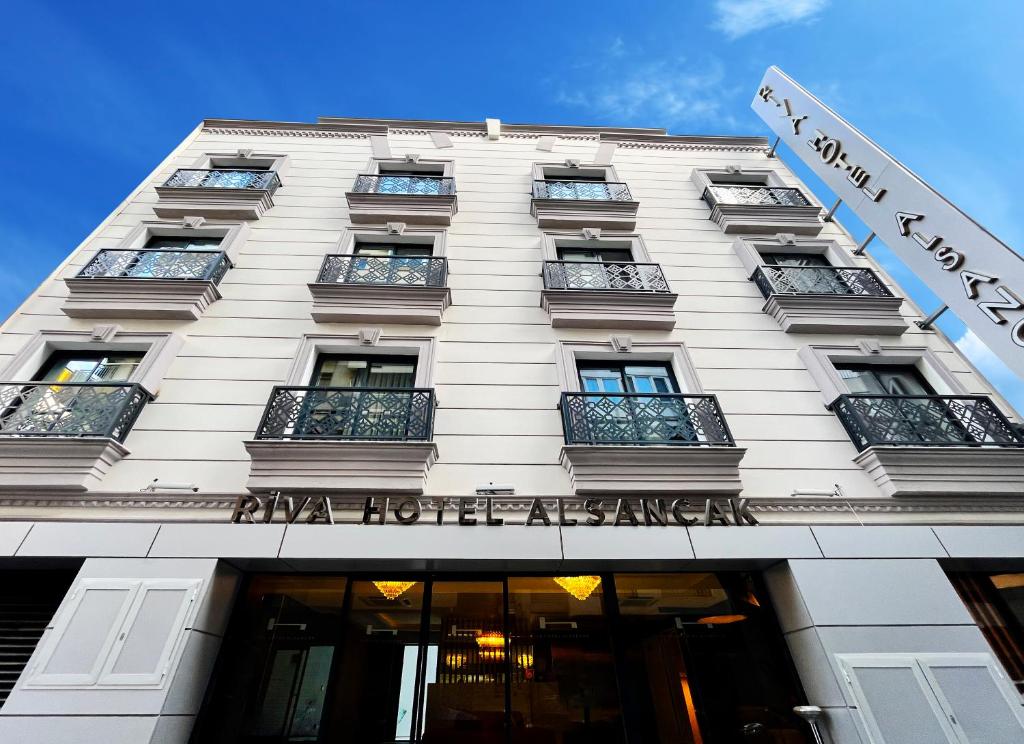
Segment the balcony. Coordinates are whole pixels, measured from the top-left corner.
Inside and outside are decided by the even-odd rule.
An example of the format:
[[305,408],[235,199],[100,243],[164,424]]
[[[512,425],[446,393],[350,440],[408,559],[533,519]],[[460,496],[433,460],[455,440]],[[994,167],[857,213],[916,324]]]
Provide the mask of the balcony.
[[856,333],[899,336],[909,327],[900,312],[902,298],[894,297],[875,272],[867,268],[813,266],[801,267],[778,266],[758,266],[751,277],[766,300],[763,311],[776,319],[784,331],[798,333]]
[[853,460],[865,469],[886,496],[905,496],[1021,495],[1024,491],[1024,437],[995,406],[987,396],[914,396],[851,394],[841,396],[831,405],[860,454]]
[[180,218],[186,216],[200,216],[216,219],[233,219],[252,220],[257,219],[273,206],[272,196],[281,185],[276,171],[245,169],[179,169],[161,186],[156,187],[160,202],[153,208],[157,215],[164,218]]
[[350,217],[353,223],[361,224],[372,223],[401,222],[409,224],[450,226],[453,217],[457,210],[455,178],[426,175],[391,175],[383,174],[358,174],[352,190],[346,194]]
[[673,293],[658,264],[623,262],[609,263],[601,262],[546,261],[543,269],[544,287],[541,296],[541,306],[548,312],[553,327],[671,330],[675,325],[674,304],[678,295]]
[[436,459],[436,447],[431,440],[435,397],[430,389],[345,388],[331,387],[279,387],[273,390],[254,439],[244,443],[253,461],[247,488],[253,492],[357,492],[422,494],[426,473]]
[[79,318],[128,318],[197,320],[209,305],[221,297],[216,287],[232,264],[222,251],[148,250],[103,249],[75,277],[64,280],[70,293],[62,308],[67,316]]
[[314,300],[312,316],[317,322],[390,323],[440,325],[443,312],[451,303],[450,290],[446,287],[447,263],[443,257],[419,257],[327,255],[316,282],[308,285]]
[[736,447],[715,395],[562,393],[561,409],[565,439],[561,460],[570,475],[575,493],[583,495],[637,493],[669,496],[675,494],[736,495],[742,490],[738,466],[746,450]]
[[788,233],[817,236],[823,227],[819,207],[812,205],[799,189],[758,185],[712,185],[704,190],[703,197],[711,209],[711,218],[726,234],[765,234]]
[[85,491],[96,487],[109,468],[129,453],[123,445],[123,441],[151,395],[136,383],[63,383],[33,382],[0,382],[0,486],[14,491]]
[[534,180],[530,212],[537,218],[539,227],[561,229],[580,229],[587,227],[615,230],[635,230],[638,204],[632,197],[626,183],[613,182],[560,180]]

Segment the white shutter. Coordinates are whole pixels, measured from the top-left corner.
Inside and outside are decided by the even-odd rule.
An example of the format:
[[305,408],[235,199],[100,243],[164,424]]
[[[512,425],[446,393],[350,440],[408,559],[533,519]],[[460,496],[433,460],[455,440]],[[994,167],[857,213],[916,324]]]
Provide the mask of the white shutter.
[[95,684],[123,623],[137,595],[141,582],[137,580],[115,579],[84,579],[75,585],[67,602],[58,613],[52,630],[40,649],[38,659],[34,663],[26,685],[31,687],[48,686],[68,686],[87,687]]
[[1024,741],[1024,712],[1021,708],[1019,696],[991,655],[987,654],[929,654],[916,657],[940,704],[949,711],[955,728],[965,744],[1019,744]]
[[851,654],[837,656],[846,681],[856,701],[860,718],[872,744],[960,744],[958,737],[913,655],[893,654]]
[[201,580],[144,580],[99,677],[98,684],[105,686],[159,686],[169,670],[171,662],[184,638],[187,618],[191,615]]
[[27,687],[66,687],[85,688],[162,687],[180,655],[189,621],[195,612],[202,579],[83,579],[74,587],[67,603],[59,613],[52,631],[43,646],[26,683]]

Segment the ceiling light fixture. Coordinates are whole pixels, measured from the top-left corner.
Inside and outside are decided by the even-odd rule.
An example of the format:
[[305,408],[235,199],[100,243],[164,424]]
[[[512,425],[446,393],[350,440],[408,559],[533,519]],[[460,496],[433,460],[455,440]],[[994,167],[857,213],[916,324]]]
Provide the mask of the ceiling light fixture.
[[583,601],[589,598],[601,582],[600,576],[570,576],[568,577],[554,577],[554,581],[564,590],[578,600]]
[[383,596],[390,600],[394,600],[415,585],[415,581],[373,581],[374,586],[378,589]]

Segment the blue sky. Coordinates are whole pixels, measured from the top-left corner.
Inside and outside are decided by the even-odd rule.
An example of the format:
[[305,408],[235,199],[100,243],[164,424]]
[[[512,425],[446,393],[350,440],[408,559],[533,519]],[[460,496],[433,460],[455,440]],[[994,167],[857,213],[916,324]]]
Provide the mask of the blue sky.
[[[290,4],[263,2],[49,2],[12,3],[5,12],[5,40],[0,52],[0,128],[8,174],[0,180],[0,315],[5,317],[104,216],[204,117],[313,121],[317,115],[459,119],[667,127],[673,133],[769,134],[748,106],[765,67],[776,63],[1003,240],[1019,250],[1024,244],[1024,220],[1018,207],[1024,152],[1019,144],[1024,116],[1019,74],[1024,56],[1024,2],[940,0],[727,0],[612,3],[568,1],[503,3],[333,2]],[[1024,385],[948,313],[940,323],[1013,403],[1024,412]],[[941,304],[877,242],[871,250],[927,310]],[[832,195],[785,150],[781,154],[826,202]],[[843,209],[839,218],[859,237],[867,230]]]

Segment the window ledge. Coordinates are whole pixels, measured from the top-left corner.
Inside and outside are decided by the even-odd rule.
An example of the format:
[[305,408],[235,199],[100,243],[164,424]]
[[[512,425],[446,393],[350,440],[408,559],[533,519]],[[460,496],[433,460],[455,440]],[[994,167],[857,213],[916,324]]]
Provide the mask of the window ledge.
[[256,220],[263,216],[274,205],[271,192],[265,189],[197,188],[167,187],[159,186],[155,188],[160,201],[152,208],[159,217],[167,219],[177,219],[187,216],[200,216],[212,219],[231,220]]
[[747,234],[774,235],[778,233],[790,233],[798,235],[817,236],[823,228],[824,224],[820,218],[820,208],[816,206],[769,206],[747,205],[713,204],[710,217],[726,234]]
[[737,495],[743,490],[738,464],[746,452],[745,448],[731,447],[652,445],[645,446],[611,445],[564,445],[561,452],[561,464],[569,473],[574,492],[580,495],[601,494],[618,495],[645,494],[668,495],[679,494]]
[[431,225],[450,226],[453,217],[457,212],[457,196],[453,194],[444,195],[422,194],[392,194],[348,192],[346,196],[351,221],[356,224],[379,224],[391,221],[417,225]]
[[0,487],[10,492],[37,491],[78,492],[95,490],[111,467],[130,453],[122,444],[108,437],[60,437],[0,435]]
[[763,312],[774,318],[786,333],[840,333],[900,336],[907,330],[908,324],[900,312],[903,298],[858,295],[802,294],[774,294],[769,296],[763,307]]
[[539,227],[546,229],[579,229],[590,227],[611,230],[621,230],[630,231],[635,230],[639,201],[551,199],[533,197],[531,201],[531,214],[537,218]]
[[252,460],[247,487],[252,493],[279,492],[320,492],[422,494],[427,472],[437,459],[437,446],[432,442],[378,442],[343,440],[250,440],[243,443]]
[[854,458],[854,462],[865,470],[885,496],[895,497],[910,496],[1020,496],[1024,491],[1024,448],[956,446],[942,447],[893,446],[870,446]]
[[676,319],[673,307],[678,296],[672,293],[636,291],[544,289],[541,294],[541,307],[547,311],[553,327],[670,330],[675,327]]
[[451,293],[447,287],[404,285],[328,283],[312,283],[308,286],[313,299],[312,318],[318,322],[365,323],[393,323],[436,326],[440,325],[443,312],[451,303]]
[[221,298],[215,282],[209,280],[116,278],[99,277],[95,278],[70,278],[65,280],[70,294],[61,307],[66,316],[76,318],[123,318],[197,320],[213,302]]

